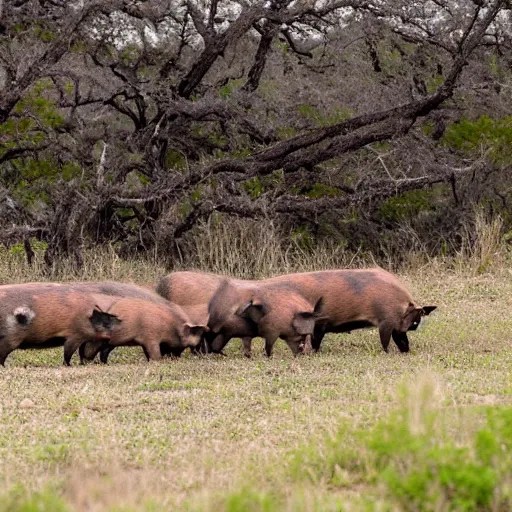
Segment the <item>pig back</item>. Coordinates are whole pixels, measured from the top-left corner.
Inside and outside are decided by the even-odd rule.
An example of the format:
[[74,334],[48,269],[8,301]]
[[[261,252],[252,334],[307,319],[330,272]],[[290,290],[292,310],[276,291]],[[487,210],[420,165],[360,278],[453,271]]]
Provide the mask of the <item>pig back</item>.
[[324,302],[321,313],[322,319],[320,323],[335,325],[341,325],[348,322],[367,321],[376,324],[383,318],[390,315],[396,316],[399,311],[404,311],[408,303],[412,298],[406,287],[396,277],[382,269],[376,269],[332,270],[292,274],[280,276],[266,280],[275,284],[286,283],[306,298],[309,302],[314,303],[322,297]]
[[182,306],[188,306],[204,304],[208,303],[225,277],[218,275],[209,273],[188,271],[180,271],[171,273],[160,280],[156,288],[156,292],[166,299]]

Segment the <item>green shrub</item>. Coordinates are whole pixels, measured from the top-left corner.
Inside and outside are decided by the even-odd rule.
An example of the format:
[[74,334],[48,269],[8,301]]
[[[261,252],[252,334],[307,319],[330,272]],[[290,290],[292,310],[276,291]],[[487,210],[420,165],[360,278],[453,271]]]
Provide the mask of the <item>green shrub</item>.
[[433,511],[437,510],[458,511],[509,509],[512,503],[509,486],[512,464],[512,408],[493,408],[487,412],[484,425],[470,434],[464,441],[454,439],[442,412],[433,410],[425,411],[421,403],[419,418],[416,409],[404,406],[368,430],[352,429],[343,424],[338,432],[321,443],[312,443],[301,448],[293,454],[291,466],[292,477],[299,480],[307,478],[315,482],[322,481],[335,488],[351,487],[356,483],[364,484],[368,495],[379,497],[387,502],[397,504],[401,510]]
[[469,154],[481,153],[482,149],[488,150],[491,158],[497,163],[510,163],[512,156],[511,148],[512,146],[512,115],[501,119],[495,119],[484,115],[473,121],[468,119],[464,119],[449,126],[443,135],[442,142],[447,147]]
[[49,489],[38,492],[31,493],[22,488],[15,488],[6,495],[0,497],[0,512],[67,512],[71,510],[58,495],[54,490]]
[[271,494],[263,492],[258,492],[252,489],[246,488],[228,495],[225,499],[223,510],[226,512],[272,512],[278,510],[280,510],[277,498]]
[[434,194],[432,190],[428,189],[426,190],[412,190],[388,199],[382,203],[379,209],[379,214],[386,220],[394,222],[398,222],[402,220],[413,218],[423,211],[427,211],[433,209],[434,205]]

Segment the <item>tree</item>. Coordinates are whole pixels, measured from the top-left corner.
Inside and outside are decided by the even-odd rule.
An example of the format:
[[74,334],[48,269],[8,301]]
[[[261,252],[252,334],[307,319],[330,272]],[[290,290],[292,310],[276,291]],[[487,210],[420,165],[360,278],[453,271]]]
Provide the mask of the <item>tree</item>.
[[[510,80],[504,64],[510,57],[510,35],[502,28],[510,15],[508,1],[433,1],[414,4],[399,0],[372,2],[350,0],[322,2],[280,0],[246,3],[227,2],[123,1],[69,3],[57,1],[18,0],[3,6],[0,54],[3,82],[0,94],[0,168],[5,194],[23,210],[24,222],[4,228],[4,238],[23,237],[33,233],[48,242],[47,261],[70,252],[80,258],[80,248],[88,241],[127,241],[132,250],[145,250],[157,243],[168,251],[199,222],[215,212],[247,217],[270,216],[286,219],[292,225],[307,224],[314,229],[349,210],[375,223],[387,223],[376,214],[387,199],[442,183],[459,207],[466,178],[489,165],[489,154],[478,155],[446,143],[463,118],[486,114],[500,120],[510,108],[499,89]],[[491,165],[494,176],[500,176],[505,164]],[[474,105],[484,91],[486,101],[477,109]]]

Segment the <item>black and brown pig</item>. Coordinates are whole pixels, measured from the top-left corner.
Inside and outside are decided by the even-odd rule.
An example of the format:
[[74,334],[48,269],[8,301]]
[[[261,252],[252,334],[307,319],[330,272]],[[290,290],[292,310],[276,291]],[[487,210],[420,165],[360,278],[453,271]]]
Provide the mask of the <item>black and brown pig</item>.
[[70,347],[78,342],[103,340],[109,337],[113,327],[119,323],[113,314],[108,312],[113,302],[112,298],[106,295],[77,291],[67,287],[54,286],[46,283],[30,283],[26,284],[0,286],[0,364],[3,365],[9,353],[16,349],[39,348],[64,345],[64,362],[69,365],[70,357]]
[[422,317],[430,314],[437,306],[419,306],[405,285],[394,275],[380,268],[341,270],[331,270],[290,274],[267,279],[262,282],[277,284],[286,284],[310,302],[315,303],[321,296],[323,300],[322,317],[316,324],[312,345],[314,350],[318,350],[326,332],[346,332],[365,327],[378,327],[382,348],[387,352],[391,336],[401,352],[409,352],[409,342],[406,331],[415,330],[421,322]]
[[[153,303],[167,305],[168,301],[149,288],[130,283],[124,283],[112,281],[102,281],[96,282],[92,281],[90,282],[59,282],[37,283],[26,283],[22,285],[24,290],[34,289],[39,290],[48,289],[73,290],[82,293],[93,293],[102,294],[113,297],[126,297],[145,300]],[[93,360],[101,349],[101,361],[107,363],[109,353],[116,347],[111,345],[107,345],[102,348],[103,344],[99,341],[89,341],[80,345],[79,352],[81,362]],[[11,288],[17,289],[20,285],[2,285],[0,289],[6,292]],[[165,352],[165,346],[163,348]]]
[[213,352],[219,352],[232,337],[240,337],[244,339],[244,354],[250,357],[250,340],[257,335],[265,338],[265,353],[270,357],[277,338],[284,340],[294,355],[306,351],[323,303],[321,297],[312,305],[300,295],[285,285],[267,285],[257,281],[246,281],[225,279],[214,294],[208,306],[210,330],[217,335],[211,346]]
[[[101,293],[115,297],[119,297],[139,299],[158,304],[165,305],[170,304],[167,300],[147,287],[145,287],[130,283],[124,283],[112,281],[105,281],[101,282],[88,282],[62,283],[61,286],[71,286],[75,289],[92,292]],[[109,354],[116,347],[113,345],[103,345],[97,342],[88,342],[79,346],[80,361],[92,361],[101,350],[100,359],[103,363],[107,363]],[[168,353],[165,345],[162,345],[163,353]]]
[[[140,299],[124,297],[116,301],[109,309],[109,313],[115,315],[121,322],[112,332],[110,337],[102,345],[102,357],[105,344],[110,347],[127,346],[141,346],[148,360],[159,360],[163,351],[162,347],[166,347],[167,353],[178,356],[187,348],[197,346],[200,342],[203,332],[208,328],[204,325],[196,325],[192,323],[182,309],[177,305],[170,303],[159,304]],[[75,352],[79,347],[80,343],[75,343],[74,348]]]

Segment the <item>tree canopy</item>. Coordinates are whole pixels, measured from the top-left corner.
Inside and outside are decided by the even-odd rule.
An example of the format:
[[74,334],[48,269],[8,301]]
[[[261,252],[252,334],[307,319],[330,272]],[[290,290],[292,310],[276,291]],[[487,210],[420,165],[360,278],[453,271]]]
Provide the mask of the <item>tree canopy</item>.
[[444,240],[454,237],[469,208],[476,203],[507,212],[511,196],[509,171],[512,145],[510,2],[503,0],[376,1],[340,0],[193,1],[121,0],[98,1],[16,0],[0,3],[0,239],[7,244],[34,236],[48,243],[47,262],[67,253],[79,258],[82,246],[112,241],[128,253],[156,248],[172,256],[199,221],[214,215],[274,219],[287,229],[303,229],[315,237],[336,237],[355,247],[372,244],[403,225],[411,226],[434,250]]

